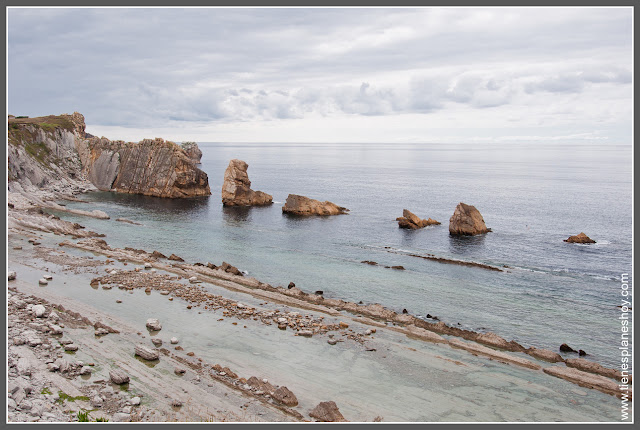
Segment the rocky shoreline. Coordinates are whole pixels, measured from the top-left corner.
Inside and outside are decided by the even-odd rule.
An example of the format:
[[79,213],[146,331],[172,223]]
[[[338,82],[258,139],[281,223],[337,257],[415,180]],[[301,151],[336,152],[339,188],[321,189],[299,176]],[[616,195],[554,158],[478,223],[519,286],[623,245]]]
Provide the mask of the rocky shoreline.
[[[31,223],[12,223],[10,230],[28,237],[33,224],[40,224],[32,245],[42,260],[95,270],[100,266],[64,253],[64,249],[76,249],[107,257],[103,274],[92,278],[90,287],[105,289],[116,288],[125,291],[143,289],[148,294],[155,292],[171,301],[179,301],[191,312],[222,312],[222,318],[234,320],[233,324],[258,324],[303,337],[319,338],[331,345],[341,342],[353,342],[368,352],[368,341],[380,330],[403,334],[409,338],[459,349],[500,362],[547,374],[613,395],[620,395],[616,385],[621,375],[614,369],[608,369],[584,359],[565,359],[552,351],[526,347],[514,341],[508,341],[492,333],[479,333],[449,326],[442,322],[429,322],[408,313],[398,313],[379,304],[364,304],[323,297],[321,292],[307,293],[294,286],[273,286],[242,274],[227,264],[219,266],[208,262],[191,264],[175,258],[170,259],[156,251],[111,248],[99,235],[37,211],[19,210],[14,207],[9,219],[20,220],[25,216],[31,217]],[[13,358],[9,362],[12,378],[17,381],[12,387],[25,385],[17,363],[25,357],[34,362],[31,366],[58,375],[61,362],[55,362],[69,352],[69,346],[60,342],[60,329],[66,335],[67,327],[83,326],[92,331],[97,340],[122,335],[121,328],[89,319],[62,305],[51,305],[37,296],[30,297],[12,287],[15,281],[10,281],[11,295],[10,318],[9,347]],[[36,374],[35,382],[25,392],[26,408],[22,408],[15,399],[16,407],[10,411],[14,420],[65,421],[74,419],[73,414],[83,410],[91,410],[91,417],[114,420],[162,421],[171,419],[170,412],[136,408],[133,395],[111,400],[110,382],[96,384],[90,391],[58,390],[77,397],[100,397],[105,405],[114,405],[100,410],[90,402],[59,402],[60,396],[46,394],[45,386],[52,383]],[[278,411],[280,420],[306,420],[314,418],[273,399],[293,399],[295,394],[282,389],[276,396],[277,386],[267,389],[249,375],[241,377],[226,365],[203,363],[196,355],[169,343],[151,344],[145,348],[159,351],[161,363],[165,358],[175,361],[174,370],[181,375],[188,371],[201,380],[208,378],[255,398],[262,404]],[[219,285],[227,290],[249,295],[268,303],[283,304],[312,312],[316,315],[304,315],[298,312],[285,313],[269,306],[259,309],[208,291],[203,285]],[[75,236],[77,241],[63,240],[58,244],[58,250],[36,245],[37,233],[44,231]],[[69,366],[70,373],[61,375],[67,380],[81,378],[81,373],[91,370],[77,363]],[[131,266],[126,270],[109,268],[109,261]],[[39,318],[33,311],[36,305],[43,305],[46,309]],[[350,329],[355,324],[370,328],[360,331]],[[35,336],[43,338],[41,343],[28,341]],[[176,399],[165,399],[169,408],[179,408],[170,404]],[[539,361],[561,363],[547,367]],[[65,327],[53,327],[62,320]],[[39,352],[33,357],[34,347]]]

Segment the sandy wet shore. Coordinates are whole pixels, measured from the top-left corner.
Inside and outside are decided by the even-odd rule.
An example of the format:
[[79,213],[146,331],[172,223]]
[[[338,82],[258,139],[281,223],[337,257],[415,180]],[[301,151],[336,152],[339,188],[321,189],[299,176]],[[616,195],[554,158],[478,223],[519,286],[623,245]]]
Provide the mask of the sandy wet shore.
[[[355,304],[326,300],[293,288],[272,287],[257,280],[200,265],[149,257],[151,251],[114,249],[100,239],[75,238],[16,228],[9,233],[9,270],[17,271],[17,280],[8,283],[15,300],[32,301],[23,308],[9,307],[10,366],[24,356],[33,363],[36,384],[25,400],[47,401],[60,409],[50,415],[32,415],[19,405],[9,411],[10,421],[67,419],[80,409],[92,410],[90,417],[141,421],[281,421],[314,420],[310,413],[322,401],[335,401],[343,417],[350,421],[549,421],[616,421],[619,404],[612,391],[617,382],[608,378],[589,390],[542,371],[555,365],[519,351],[498,350],[472,342],[463,342],[447,331],[434,332],[429,325],[416,326],[410,315],[394,315],[386,321],[384,307],[363,309]],[[41,393],[46,384],[52,393],[73,391],[76,396],[101,397],[103,402],[52,402],[50,398],[29,399],[31,393]],[[47,370],[47,360],[92,363],[90,377]],[[12,340],[31,324],[40,324],[35,330],[50,347],[30,346]],[[109,372],[119,368],[132,378],[125,390],[109,383]],[[50,334],[50,312],[69,318],[61,336]],[[133,355],[137,344],[159,352],[159,361],[148,362]],[[162,331],[150,333],[144,325],[148,318],[160,319]],[[33,316],[33,304],[45,299],[45,320]],[[119,332],[96,336],[97,321]],[[59,340],[70,339],[79,349],[69,355]],[[54,277],[43,287],[37,282],[45,273]],[[15,370],[16,378],[28,377],[12,366]],[[113,401],[111,392],[125,394]],[[135,396],[141,399],[140,405],[131,404]],[[162,345],[154,345],[151,339],[162,339]],[[170,343],[171,336],[179,339],[177,344]]]

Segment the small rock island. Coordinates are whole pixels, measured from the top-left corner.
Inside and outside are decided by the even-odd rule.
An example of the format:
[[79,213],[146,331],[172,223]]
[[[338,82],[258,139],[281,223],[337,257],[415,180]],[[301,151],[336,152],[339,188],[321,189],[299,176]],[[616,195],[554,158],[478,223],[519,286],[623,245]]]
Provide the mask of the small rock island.
[[450,217],[449,231],[451,235],[464,235],[471,236],[486,233],[491,231],[491,229],[487,228],[483,218],[479,211],[473,206],[460,202],[456,208],[451,218]]
[[564,240],[564,242],[572,243],[591,244],[596,243],[596,241],[595,241],[590,238],[583,232],[582,232],[577,235],[571,236],[567,239]]
[[409,229],[418,229],[423,228],[427,226],[434,225],[440,225],[441,223],[431,218],[425,219],[421,219],[413,213],[406,209],[403,209],[403,216],[396,219],[400,228]]
[[315,215],[325,216],[345,214],[350,210],[343,207],[341,207],[331,202],[327,201],[322,202],[317,200],[311,199],[307,197],[293,194],[289,194],[284,206],[282,208],[283,213],[302,216]]
[[261,191],[255,191],[250,188],[251,184],[247,173],[248,163],[238,159],[232,159],[224,173],[224,180],[222,188],[222,202],[224,206],[262,206],[272,204],[272,196]]

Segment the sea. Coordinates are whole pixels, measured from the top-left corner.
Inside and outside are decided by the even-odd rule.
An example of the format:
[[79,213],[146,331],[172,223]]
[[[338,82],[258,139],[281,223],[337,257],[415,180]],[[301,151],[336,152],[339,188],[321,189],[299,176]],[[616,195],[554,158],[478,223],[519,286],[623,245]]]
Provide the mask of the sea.
[[[453,326],[480,332],[492,332],[525,345],[557,351],[562,342],[587,353],[586,357],[609,367],[620,367],[621,326],[622,306],[624,280],[632,292],[632,145],[611,143],[565,144],[557,142],[428,144],[334,143],[198,143],[203,153],[200,168],[208,174],[212,196],[178,200],[105,192],[92,192],[81,197],[88,203],[66,202],[67,207],[87,210],[100,209],[112,216],[109,221],[64,214],[63,218],[79,222],[88,228],[103,233],[111,246],[140,248],[179,256],[192,263],[229,263],[264,282],[285,286],[292,282],[305,292],[323,291],[325,297],[365,303],[379,303],[395,311],[405,310],[430,321],[427,314]],[[225,168],[234,157],[248,162],[252,189],[272,194],[274,203],[265,207],[223,207],[220,195]],[[329,217],[294,217],[281,213],[288,194],[297,194],[347,207],[349,214]],[[492,232],[474,237],[456,237],[448,234],[449,219],[460,201],[478,208]],[[400,229],[396,220],[405,209],[443,224],[418,230]],[[496,271],[423,259],[415,255],[482,263],[504,269]],[[563,240],[582,231],[598,243],[589,245],[567,243]],[[142,223],[142,227],[116,221],[119,217]],[[378,262],[378,266],[361,263],[366,260]],[[398,264],[406,270],[387,269]]]

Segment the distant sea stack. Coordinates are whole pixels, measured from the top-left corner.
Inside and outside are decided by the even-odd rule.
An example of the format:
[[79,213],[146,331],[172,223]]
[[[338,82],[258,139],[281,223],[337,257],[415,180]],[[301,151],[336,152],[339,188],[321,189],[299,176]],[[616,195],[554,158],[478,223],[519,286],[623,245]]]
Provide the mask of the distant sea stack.
[[491,231],[491,229],[487,228],[483,218],[479,211],[473,206],[462,203],[459,203],[450,219],[449,229],[450,235],[476,235],[486,233]]
[[299,195],[289,194],[285,203],[282,209],[283,213],[302,216],[315,215],[325,216],[345,214],[350,210],[345,208],[328,201],[323,202]]
[[84,116],[75,111],[74,114],[31,118],[9,118],[9,181],[19,183],[21,188],[30,187],[42,188],[55,183],[56,191],[65,191],[75,184],[89,181],[100,190],[139,194],[161,197],[176,198],[203,196],[211,194],[206,173],[197,168],[191,158],[177,144],[161,139],[146,139],[139,143],[112,141],[104,137],[98,138],[85,132]]
[[441,223],[437,221],[430,218],[428,219],[421,219],[417,216],[405,208],[403,211],[403,216],[396,219],[398,222],[400,228],[411,229],[419,229],[431,225],[440,225]]
[[242,160],[232,159],[224,173],[224,180],[222,188],[222,202],[224,206],[262,206],[272,204],[272,196],[261,191],[255,191],[250,188],[251,184],[247,172],[248,164]]
[[572,243],[591,244],[596,243],[596,241],[595,241],[590,238],[583,232],[582,232],[577,235],[571,236],[567,239],[564,240],[564,242]]

